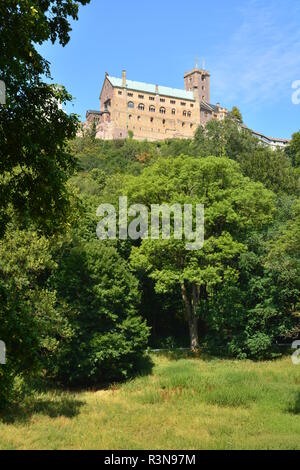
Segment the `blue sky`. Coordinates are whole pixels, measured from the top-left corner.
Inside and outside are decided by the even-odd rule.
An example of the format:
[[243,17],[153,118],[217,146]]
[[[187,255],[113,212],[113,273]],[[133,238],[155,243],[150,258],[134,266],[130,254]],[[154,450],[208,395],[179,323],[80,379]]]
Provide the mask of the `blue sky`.
[[121,76],[122,68],[126,69],[128,78],[172,87],[183,88],[183,73],[194,67],[197,56],[201,66],[203,59],[211,75],[211,103],[219,102],[229,108],[236,104],[241,110],[247,125],[270,136],[287,137],[300,129],[300,106],[292,103],[292,83],[300,78],[300,0],[139,0],[113,1],[91,0],[90,5],[80,8],[79,21],[73,23],[70,43],[64,48],[58,45],[45,44],[42,48],[42,53],[50,61],[54,82],[63,84],[74,97],[73,103],[67,110],[80,114],[84,121],[86,109],[99,109],[99,96],[106,70],[114,76]]

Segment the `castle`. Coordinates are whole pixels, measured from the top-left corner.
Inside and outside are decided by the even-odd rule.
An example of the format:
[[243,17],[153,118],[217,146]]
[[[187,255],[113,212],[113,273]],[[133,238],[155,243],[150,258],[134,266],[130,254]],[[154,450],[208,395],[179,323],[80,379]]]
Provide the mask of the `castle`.
[[[106,73],[100,96],[100,111],[87,111],[86,120],[82,129],[90,129],[95,126],[96,138],[105,140],[120,139],[125,139],[131,134],[135,139],[153,141],[177,138],[192,138],[199,124],[204,126],[212,119],[223,120],[229,111],[218,103],[214,105],[210,103],[210,74],[207,70],[196,68],[184,74],[184,89],[178,89],[129,80],[127,79],[125,70],[123,70],[122,78],[116,78]],[[289,144],[290,140],[269,137],[249,129],[252,133],[262,144],[274,149],[283,148]]]
[[95,123],[96,138],[108,140],[113,139],[125,139],[131,132],[135,139],[153,141],[171,138],[192,138],[199,124],[205,125],[211,119],[223,119],[228,111],[219,104],[214,105],[210,104],[210,73],[206,70],[196,68],[184,75],[184,89],[177,89],[134,81],[127,79],[125,69],[121,78],[112,77],[107,72],[100,96],[100,111],[87,111],[85,128],[89,128]]

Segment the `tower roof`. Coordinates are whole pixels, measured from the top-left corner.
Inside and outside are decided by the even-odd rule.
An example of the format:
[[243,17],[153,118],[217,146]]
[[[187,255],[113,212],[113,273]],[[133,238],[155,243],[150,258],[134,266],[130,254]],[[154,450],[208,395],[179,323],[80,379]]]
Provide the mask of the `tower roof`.
[[210,72],[208,70],[197,68],[195,68],[189,71],[185,72],[184,77],[186,77],[192,74],[198,73],[208,76],[210,76]]

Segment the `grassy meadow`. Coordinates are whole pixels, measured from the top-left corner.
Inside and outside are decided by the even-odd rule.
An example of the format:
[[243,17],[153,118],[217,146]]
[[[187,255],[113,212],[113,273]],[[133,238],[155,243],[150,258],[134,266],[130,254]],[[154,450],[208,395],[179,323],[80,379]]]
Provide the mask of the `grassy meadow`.
[[36,393],[23,401],[21,405],[0,418],[0,449],[104,449],[115,450],[154,449],[300,449],[300,368],[293,365],[289,357],[272,362],[231,361],[206,358],[200,359],[185,357],[153,356],[154,367],[152,374],[143,376],[121,385],[117,385],[105,390],[74,392],[49,391]]

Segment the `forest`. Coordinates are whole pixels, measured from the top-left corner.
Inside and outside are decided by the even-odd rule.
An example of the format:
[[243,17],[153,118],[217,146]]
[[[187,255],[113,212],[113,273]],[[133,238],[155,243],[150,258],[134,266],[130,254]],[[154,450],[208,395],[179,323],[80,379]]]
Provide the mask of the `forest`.
[[[149,349],[191,348],[195,354],[204,353],[219,357],[260,360],[280,357],[300,333],[300,132],[296,132],[286,150],[272,150],[264,146],[241,126],[242,117],[235,107],[224,121],[212,121],[197,130],[192,140],[172,140],[161,142],[138,142],[132,135],[126,140],[102,141],[95,139],[94,130],[86,131],[83,137],[75,137],[79,127],[78,117],[64,113],[57,104],[72,99],[66,90],[44,83],[42,75],[50,76],[49,65],[33,45],[49,39],[64,46],[70,40],[68,17],[77,18],[78,2],[38,2],[40,9],[22,1],[22,16],[9,1],[10,6],[1,6],[1,14],[12,26],[8,29],[0,27],[0,71],[7,88],[7,104],[0,107],[0,306],[0,338],[6,345],[7,361],[0,369],[0,407],[13,402],[29,391],[34,379],[65,387],[87,387],[124,381],[150,368]],[[96,234],[98,205],[104,203],[118,205],[119,195],[127,196],[129,203],[155,204],[200,203],[205,205],[205,243],[203,249],[195,252],[185,251],[183,242],[176,240],[125,240],[99,241]],[[22,26],[22,42],[11,41],[13,36]],[[56,5],[51,15],[46,15],[51,3]]]

